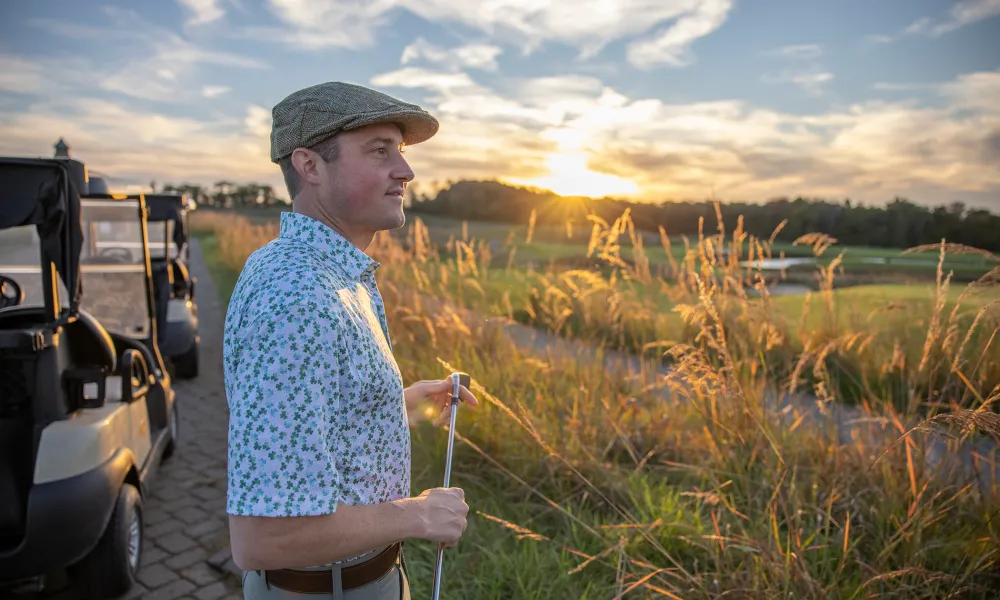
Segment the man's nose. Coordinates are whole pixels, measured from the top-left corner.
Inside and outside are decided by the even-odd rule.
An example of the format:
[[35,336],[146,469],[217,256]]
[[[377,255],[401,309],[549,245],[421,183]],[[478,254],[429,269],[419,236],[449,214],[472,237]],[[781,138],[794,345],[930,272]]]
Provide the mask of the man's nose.
[[407,182],[411,181],[415,178],[415,174],[405,159],[402,154],[398,154],[396,163],[392,172],[393,179]]

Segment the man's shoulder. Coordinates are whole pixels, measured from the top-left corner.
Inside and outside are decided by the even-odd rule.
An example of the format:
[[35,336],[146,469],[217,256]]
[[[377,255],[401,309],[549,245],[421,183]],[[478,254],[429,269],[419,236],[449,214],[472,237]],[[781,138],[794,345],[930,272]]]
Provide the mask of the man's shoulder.
[[334,279],[338,277],[308,245],[295,240],[276,238],[252,253],[246,261],[233,291],[227,316],[227,329],[237,328],[262,319],[273,319],[277,316],[299,314],[303,308],[315,310],[317,319],[323,313],[328,313],[339,300]]

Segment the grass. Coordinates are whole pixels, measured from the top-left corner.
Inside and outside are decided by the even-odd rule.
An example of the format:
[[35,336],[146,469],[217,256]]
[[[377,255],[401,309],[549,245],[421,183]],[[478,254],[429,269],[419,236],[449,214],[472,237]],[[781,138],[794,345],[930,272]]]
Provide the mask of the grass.
[[[438,215],[418,215],[419,219],[428,227],[429,240],[444,247],[452,240],[463,240],[473,244],[480,240],[492,242],[495,247],[516,246],[515,264],[522,267],[533,265],[537,268],[552,263],[561,268],[576,267],[591,268],[595,262],[586,256],[593,223],[578,223],[568,226],[542,225],[534,226],[493,222],[471,222]],[[937,256],[929,254],[903,256],[897,249],[833,245],[834,254],[841,252],[845,254],[840,262],[849,272],[852,278],[897,276],[903,280],[914,279],[933,281],[937,265]],[[660,236],[647,233],[644,253],[654,270],[669,266],[671,260],[682,262],[688,247],[697,246],[697,237],[669,236],[670,245],[668,249],[660,245]],[[949,254],[943,267],[953,272],[955,278],[964,281],[974,280],[984,275],[994,266],[988,258],[975,254]],[[819,266],[828,266],[833,259],[832,254],[816,257],[811,247],[784,242],[775,242],[770,245],[775,258],[814,258]],[[239,213],[253,224],[259,225],[274,221],[283,208],[245,209]],[[809,265],[790,269],[790,273],[807,280],[816,267]],[[635,258],[633,247],[626,246],[620,249],[622,258],[632,262]],[[508,257],[504,254],[493,257],[500,266],[506,265]],[[219,213],[213,209],[201,209],[202,214]]]
[[[931,469],[923,459],[932,441],[942,440],[944,458],[956,458],[976,432],[996,436],[1000,427],[992,408],[1000,396],[995,293],[991,278],[955,295],[945,271],[932,289],[899,291],[895,288],[832,289],[836,269],[822,270],[822,286],[806,305],[804,297],[772,297],[759,284],[762,276],[714,259],[728,238],[704,238],[662,278],[652,274],[640,245],[633,243],[633,260],[625,261],[615,243],[628,232],[627,215],[616,224],[603,224],[589,241],[600,269],[495,269],[488,245],[453,244],[441,253],[419,223],[402,236],[380,234],[370,251],[383,265],[378,274],[400,367],[406,381],[467,370],[483,407],[460,412],[452,483],[464,488],[473,513],[464,540],[446,555],[443,598],[620,598],[823,598],[992,598],[1000,587],[997,485],[971,485],[950,462]],[[490,311],[528,313],[531,324],[594,343],[651,338],[664,335],[675,377],[665,378],[652,369],[630,374],[611,371],[590,359],[539,353],[516,345],[496,321],[478,316]],[[275,224],[202,216],[194,218],[224,300],[248,254],[277,235]],[[845,442],[834,431],[788,420],[766,408],[768,390],[788,390],[796,383],[815,393],[825,407],[847,395],[873,423]],[[440,485],[447,432],[423,424],[413,431],[413,492]],[[434,559],[434,545],[413,540],[406,545],[415,598],[429,595]],[[765,243],[736,233],[734,243],[768,252]],[[427,297],[442,298],[455,312],[432,306]],[[824,241],[818,237],[803,242],[824,251]]]

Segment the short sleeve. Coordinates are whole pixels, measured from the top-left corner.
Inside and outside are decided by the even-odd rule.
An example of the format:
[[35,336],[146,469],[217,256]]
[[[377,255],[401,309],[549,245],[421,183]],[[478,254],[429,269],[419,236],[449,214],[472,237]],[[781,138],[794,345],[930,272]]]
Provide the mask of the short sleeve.
[[234,351],[226,357],[230,380],[229,386],[228,475],[227,512],[234,515],[257,516],[300,516],[329,514],[335,511],[342,492],[342,478],[336,467],[332,441],[338,433],[337,414],[340,404],[336,364],[339,356],[339,328],[333,316],[313,308],[291,306],[281,312],[257,319],[241,332],[240,339],[230,341]]

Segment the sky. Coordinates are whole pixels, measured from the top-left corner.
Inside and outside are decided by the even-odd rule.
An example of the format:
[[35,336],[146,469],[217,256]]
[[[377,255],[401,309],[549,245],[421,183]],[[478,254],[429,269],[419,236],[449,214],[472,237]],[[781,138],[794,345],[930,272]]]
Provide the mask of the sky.
[[488,0],[188,0],[81,2],[74,0],[4,2],[0,12],[0,154],[49,157],[60,136],[89,168],[108,175],[117,188],[135,190],[165,183],[232,181],[269,183],[286,196],[278,167],[269,161],[270,108],[291,92],[326,80],[363,84],[425,108],[441,121],[437,136],[406,151],[416,176],[412,189],[430,193],[451,181],[485,178],[550,189],[565,195],[613,196],[644,201],[705,200],[760,202],[776,197],[820,197],[879,205],[901,196],[926,206],[961,202],[1000,213],[1000,0],[850,0],[823,2],[792,0]]

